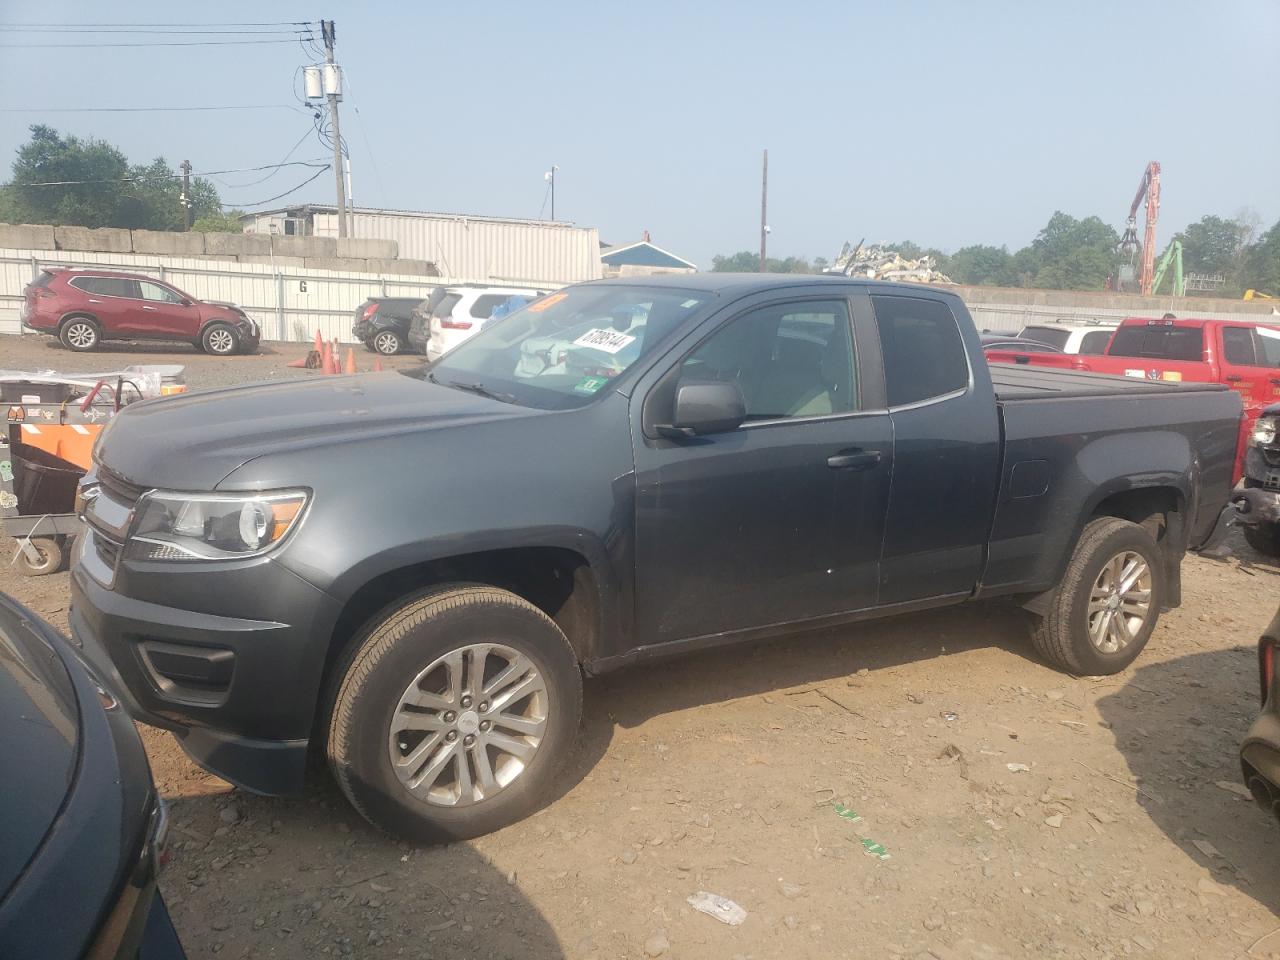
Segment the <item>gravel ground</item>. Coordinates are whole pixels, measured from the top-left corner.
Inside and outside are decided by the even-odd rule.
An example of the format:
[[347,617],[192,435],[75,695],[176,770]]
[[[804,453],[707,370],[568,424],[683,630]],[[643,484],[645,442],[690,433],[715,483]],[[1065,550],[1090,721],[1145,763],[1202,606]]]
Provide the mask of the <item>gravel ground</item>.
[[[417,850],[382,837],[350,810],[323,771],[300,799],[268,799],[245,794],[193,766],[167,735],[143,727],[156,781],[172,803],[175,851],[161,883],[189,955],[301,958],[348,955],[373,958],[902,957],[959,960],[1034,957],[1280,958],[1278,826],[1242,795],[1235,749],[1256,708],[1255,640],[1280,601],[1280,566],[1253,553],[1234,535],[1228,559],[1188,558],[1182,607],[1165,617],[1135,667],[1113,678],[1074,678],[1046,668],[1029,649],[1024,615],[1000,604],[976,605],[689,657],[588,681],[581,741],[558,798],[529,820],[469,843]],[[0,367],[101,369],[109,362],[186,362],[192,388],[311,373],[283,367],[306,347],[269,344],[261,357],[214,359],[180,349],[120,349],[86,359],[31,338],[0,338]],[[4,570],[0,586],[66,629],[67,574],[28,580]],[[748,912],[738,928],[693,911],[685,899],[701,889],[729,897]],[[867,854],[870,843],[882,845],[888,859]],[[861,818],[840,817],[837,802]]]

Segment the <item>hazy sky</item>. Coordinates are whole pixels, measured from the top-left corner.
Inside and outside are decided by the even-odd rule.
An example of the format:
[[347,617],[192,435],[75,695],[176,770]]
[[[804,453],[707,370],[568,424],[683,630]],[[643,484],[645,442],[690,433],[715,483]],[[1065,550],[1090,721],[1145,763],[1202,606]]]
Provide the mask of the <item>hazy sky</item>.
[[[358,205],[525,217],[538,217],[545,198],[544,170],[558,163],[556,216],[597,227],[605,241],[622,242],[649,230],[655,242],[708,268],[713,254],[758,248],[761,149],[769,149],[771,255],[834,256],[843,241],[908,239],[949,250],[974,242],[1022,246],[1057,209],[1121,226],[1146,162],[1155,158],[1164,166],[1159,246],[1190,220],[1252,208],[1270,226],[1280,215],[1280,2],[1023,2],[665,3],[366,3],[317,7],[289,2],[188,4],[115,0],[111,3],[0,2],[0,170],[4,173],[32,121],[115,142],[132,160],[189,158],[198,172],[277,163],[310,128],[309,114],[285,109],[178,113],[18,113],[15,108],[295,104],[290,81],[311,55],[293,44],[179,48],[31,48],[37,44],[161,38],[14,32],[10,25],[334,19],[349,86],[342,113]],[[250,187],[257,175],[226,175],[218,185],[228,206],[262,200],[301,182],[309,171],[293,167]],[[280,203],[334,201],[333,175],[326,174]],[[323,158],[327,152],[311,137],[293,159]]]

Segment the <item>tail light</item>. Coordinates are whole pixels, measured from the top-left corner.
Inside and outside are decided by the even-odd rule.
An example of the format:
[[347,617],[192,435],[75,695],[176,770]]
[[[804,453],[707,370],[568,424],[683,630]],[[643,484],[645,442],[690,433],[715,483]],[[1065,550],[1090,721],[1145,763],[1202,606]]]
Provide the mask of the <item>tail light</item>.
[[368,320],[371,316],[377,312],[379,306],[376,302],[367,306],[364,310],[362,316],[361,320]]
[[472,326],[471,320],[455,320],[451,314],[438,317],[441,329],[462,330],[470,330]]
[[1266,704],[1274,677],[1275,641],[1265,636],[1260,639],[1258,648],[1260,683],[1260,696],[1262,704]]

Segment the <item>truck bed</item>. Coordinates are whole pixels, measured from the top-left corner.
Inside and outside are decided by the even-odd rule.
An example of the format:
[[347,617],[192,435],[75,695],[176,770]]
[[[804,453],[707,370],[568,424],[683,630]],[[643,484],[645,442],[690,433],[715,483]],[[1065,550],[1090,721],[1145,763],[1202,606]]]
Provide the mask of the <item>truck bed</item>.
[[[1132,377],[1021,365],[994,363],[989,365],[997,402],[1004,403],[1027,400],[1122,396],[1128,398],[1139,396],[1167,396],[1172,393],[1201,392],[1220,392],[1228,390],[1225,385],[1212,383],[1174,382],[1140,379]],[[1139,367],[1143,361],[1135,358],[1132,362]]]

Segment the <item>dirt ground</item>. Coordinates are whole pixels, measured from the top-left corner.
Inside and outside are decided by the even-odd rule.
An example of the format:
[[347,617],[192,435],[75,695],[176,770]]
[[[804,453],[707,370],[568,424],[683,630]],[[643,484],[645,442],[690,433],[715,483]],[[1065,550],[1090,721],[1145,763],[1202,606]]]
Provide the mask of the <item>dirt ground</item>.
[[[1042,666],[1028,646],[1025,615],[1004,605],[982,604],[705,654],[589,680],[580,744],[558,797],[535,817],[473,842],[419,850],[390,840],[363,823],[323,774],[300,799],[268,799],[245,794],[193,766],[165,733],[143,728],[155,778],[172,805],[174,857],[160,881],[189,956],[432,958],[748,958],[1192,958],[1280,958],[1280,830],[1241,793],[1236,750],[1257,706],[1255,640],[1280,601],[1280,566],[1253,553],[1234,533],[1229,558],[1186,560],[1183,606],[1166,616],[1135,666],[1115,678],[1075,678]],[[312,373],[284,368],[303,348],[276,344],[260,357],[213,359],[178,347],[80,358],[34,338],[2,337],[0,367],[102,369],[109,362],[186,363],[193,388]],[[66,629],[68,574],[26,579],[0,570],[0,587]],[[694,911],[685,899],[701,890],[732,898],[748,915],[736,928]]]

